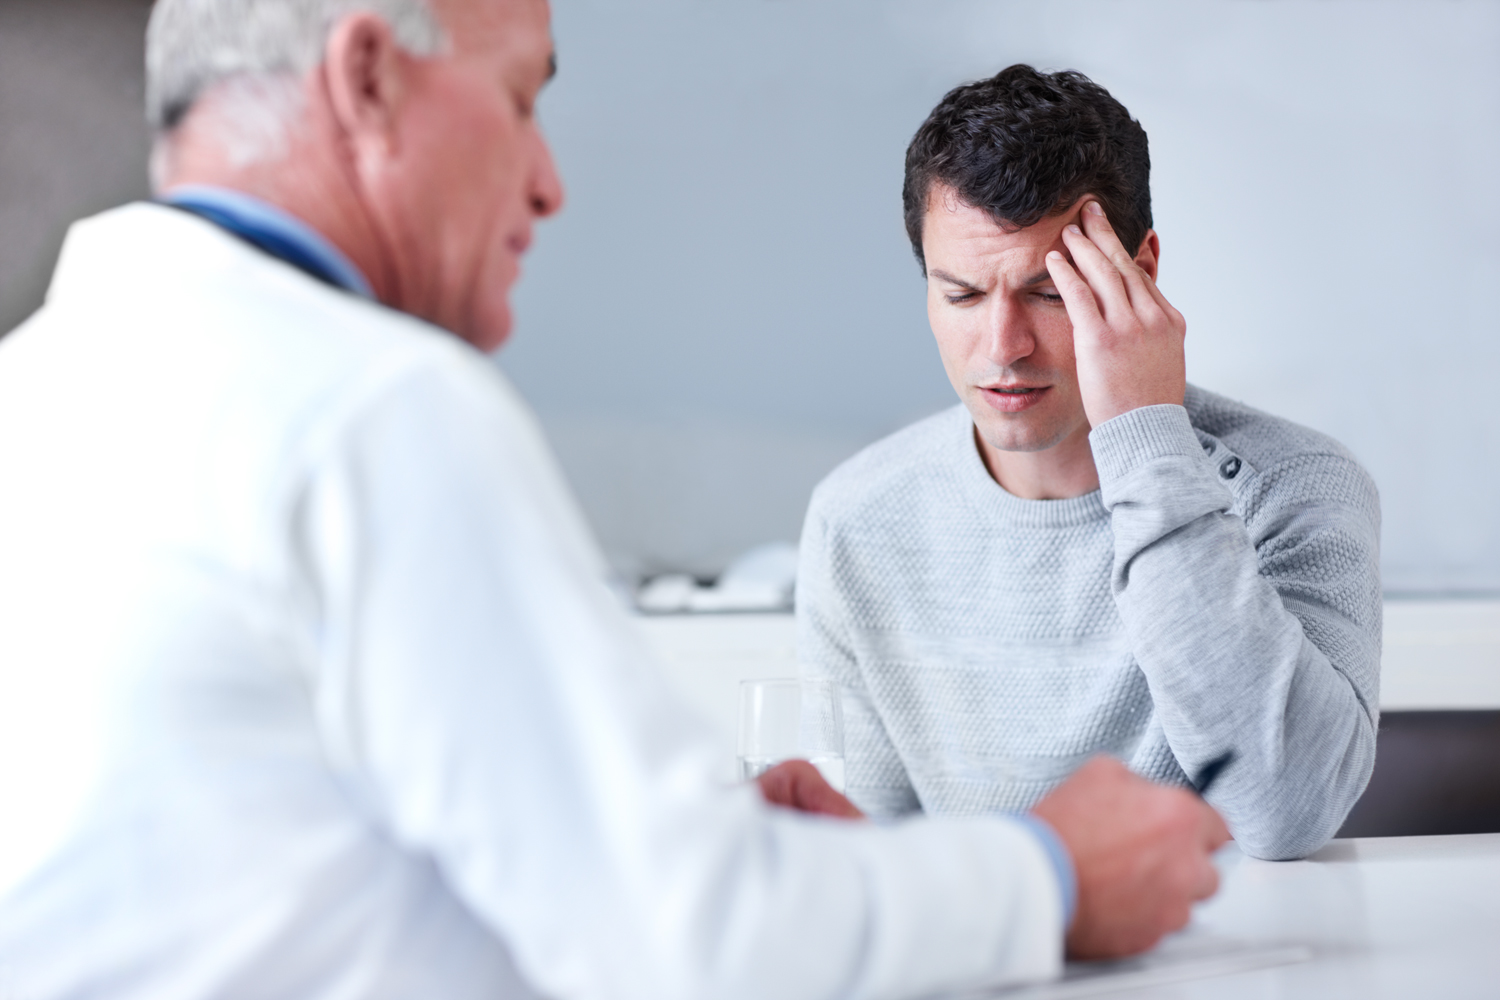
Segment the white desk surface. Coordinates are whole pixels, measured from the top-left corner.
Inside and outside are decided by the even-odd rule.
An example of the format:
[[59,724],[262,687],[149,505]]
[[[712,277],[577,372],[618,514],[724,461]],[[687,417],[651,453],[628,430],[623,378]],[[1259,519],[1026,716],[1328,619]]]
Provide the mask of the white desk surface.
[[1128,997],[1134,1000],[1365,1000],[1423,998],[1500,998],[1500,834],[1464,836],[1372,839],[1334,841],[1307,861],[1274,863],[1248,859],[1230,844],[1220,855],[1223,883],[1218,897],[1199,907],[1189,928],[1147,957],[1102,968],[1071,968],[1072,978],[1056,984],[979,995],[1007,1000],[1061,1000],[1082,997]]
[[[1218,897],[1199,908],[1189,929],[1148,956],[1111,969],[1074,969],[1075,978],[1050,986],[983,995],[1011,1000],[1071,1000],[1078,997],[1117,996],[1143,1000],[1377,1000],[1381,998],[1500,998],[1500,834],[1472,836],[1335,841],[1306,862],[1267,863],[1245,858],[1231,844],[1219,855],[1224,881]],[[1386,602],[1383,708],[1500,708],[1500,601]],[[795,628],[791,615],[717,615],[645,619],[641,625],[685,699],[714,723],[724,746],[725,780],[733,780],[735,698],[739,679],[796,675]]]
[[[1500,709],[1500,599],[1389,600],[1385,603],[1382,710],[1445,709]],[[736,720],[736,698],[739,680],[762,677],[785,677],[797,675],[795,621],[791,614],[721,614],[644,617],[637,621],[686,702],[714,725],[724,751],[723,774],[732,778]]]
[[1500,600],[1486,599],[1406,601],[1387,599],[1384,608],[1381,705],[1383,710],[1500,709]]

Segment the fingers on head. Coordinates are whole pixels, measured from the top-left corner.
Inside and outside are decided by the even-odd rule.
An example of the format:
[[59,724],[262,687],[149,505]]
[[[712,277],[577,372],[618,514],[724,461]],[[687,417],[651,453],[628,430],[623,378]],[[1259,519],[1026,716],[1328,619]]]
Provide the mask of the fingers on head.
[[1084,220],[1086,227],[1091,225],[1113,233],[1113,227],[1101,202],[1096,198],[1088,196],[1081,214]]
[[1064,228],[1063,241],[1072,254],[1075,267],[1104,299],[1124,301],[1121,297],[1127,295],[1121,269],[1114,256],[1121,246],[1112,233],[1086,233],[1073,226]]
[[1142,271],[1140,277],[1142,287],[1147,291],[1150,301],[1175,325],[1185,326],[1185,322],[1180,312],[1170,304],[1154,281]]
[[1053,251],[1047,254],[1045,262],[1049,273],[1060,286],[1070,287],[1083,284],[1083,280],[1074,266],[1061,252]]
[[1092,290],[1085,279],[1077,271],[1061,254],[1054,251],[1048,254],[1046,261],[1048,270],[1065,302],[1072,309],[1097,309]]
[[1116,261],[1118,253],[1123,252],[1126,258],[1133,262],[1133,255],[1123,247],[1101,203],[1096,198],[1086,204],[1081,214],[1081,224],[1086,234],[1100,244],[1110,258]]
[[[1113,235],[1106,232],[1090,232],[1071,223],[1063,229],[1062,240],[1073,256],[1075,266],[1080,270],[1086,270],[1108,260],[1108,247],[1107,238]],[[1118,245],[1117,238],[1114,243]]]
[[[1122,244],[1105,214],[1101,203],[1094,200],[1087,203],[1081,215],[1083,231],[1124,280],[1126,287],[1130,289],[1132,301],[1142,300],[1149,301],[1157,297],[1147,290],[1154,287],[1137,262],[1134,253]],[[1162,299],[1157,305],[1165,305]]]
[[1110,251],[1108,255],[1110,260],[1122,274],[1131,277],[1144,277],[1133,256],[1117,243],[1117,248]]

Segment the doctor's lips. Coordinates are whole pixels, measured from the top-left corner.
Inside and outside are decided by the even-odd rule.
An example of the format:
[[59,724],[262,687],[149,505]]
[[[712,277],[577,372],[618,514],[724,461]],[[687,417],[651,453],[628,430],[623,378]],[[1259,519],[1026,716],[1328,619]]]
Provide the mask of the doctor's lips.
[[989,405],[1000,412],[1011,413],[1021,412],[1039,403],[1049,390],[1051,386],[1030,386],[1018,384],[997,384],[989,386],[978,386],[983,397]]

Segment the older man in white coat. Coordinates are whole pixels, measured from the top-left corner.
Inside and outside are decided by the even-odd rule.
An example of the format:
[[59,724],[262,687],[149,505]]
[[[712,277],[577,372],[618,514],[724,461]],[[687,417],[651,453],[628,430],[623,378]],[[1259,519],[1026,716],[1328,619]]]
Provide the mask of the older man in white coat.
[[485,355],[509,335],[507,295],[536,220],[558,209],[563,196],[532,108],[554,65],[544,0],[179,0],[158,0],[148,39],[150,115],[159,132],[153,167],[160,197],[79,223],[68,237],[45,308],[0,345],[0,804],[0,995],[19,998],[396,997],[890,997],[1055,976],[1063,954],[1119,955],[1150,946],[1217,884],[1209,855],[1226,837],[1218,816],[1186,792],[1153,787],[1103,759],[1088,766],[1026,817],[875,825],[807,813],[849,810],[805,771],[781,771],[762,789],[717,787],[709,739],[674,701],[603,583],[599,558],[527,410]]

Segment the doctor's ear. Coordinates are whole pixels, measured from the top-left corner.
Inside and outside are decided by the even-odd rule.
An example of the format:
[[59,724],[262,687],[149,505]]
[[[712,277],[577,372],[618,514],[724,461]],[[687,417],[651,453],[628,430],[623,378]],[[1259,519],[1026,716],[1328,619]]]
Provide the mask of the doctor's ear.
[[388,23],[377,15],[360,12],[342,18],[329,34],[321,70],[333,116],[358,155],[369,152],[394,153],[398,145],[398,119],[404,99],[409,57],[402,51]]

